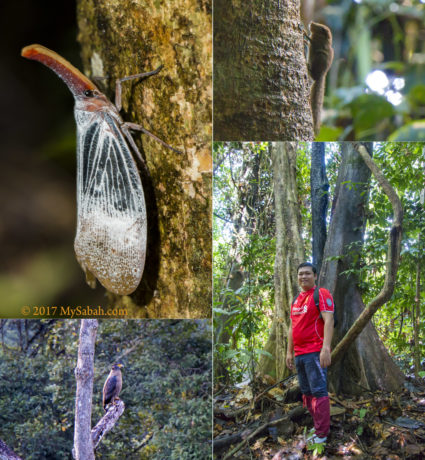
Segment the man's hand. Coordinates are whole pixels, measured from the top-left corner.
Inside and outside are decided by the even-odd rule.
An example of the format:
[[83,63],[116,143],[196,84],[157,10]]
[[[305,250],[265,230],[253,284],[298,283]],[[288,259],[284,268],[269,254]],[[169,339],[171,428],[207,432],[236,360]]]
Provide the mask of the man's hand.
[[286,358],[286,364],[289,369],[293,370],[294,368],[294,360],[293,353],[287,353]]
[[320,364],[322,368],[326,368],[330,366],[331,362],[331,355],[330,348],[326,347],[324,347],[321,349],[320,356]]

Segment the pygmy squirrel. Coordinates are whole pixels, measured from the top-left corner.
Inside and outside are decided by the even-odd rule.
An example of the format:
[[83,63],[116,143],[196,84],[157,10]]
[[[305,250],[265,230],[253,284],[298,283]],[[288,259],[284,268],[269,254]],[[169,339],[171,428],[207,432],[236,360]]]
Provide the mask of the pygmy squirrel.
[[325,88],[326,77],[327,73],[331,66],[333,60],[334,52],[332,46],[332,34],[329,28],[322,24],[311,22],[310,27],[311,35],[309,38],[310,42],[308,66],[309,74],[314,81],[312,86],[310,99],[313,117],[314,130],[316,136],[320,129],[321,117]]

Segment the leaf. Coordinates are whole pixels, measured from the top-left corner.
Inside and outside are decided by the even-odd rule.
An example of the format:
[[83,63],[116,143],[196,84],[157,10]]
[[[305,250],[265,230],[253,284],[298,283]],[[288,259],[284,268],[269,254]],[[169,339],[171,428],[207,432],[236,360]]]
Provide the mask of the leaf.
[[233,358],[239,354],[239,351],[237,350],[226,350],[222,355],[222,359],[225,360]]
[[376,422],[371,425],[371,428],[376,437],[381,437],[383,433],[384,428],[383,424]]
[[267,435],[266,437],[258,438],[254,444],[253,447],[255,449],[261,449],[263,446],[264,441],[267,439]]
[[245,386],[239,391],[235,399],[235,401],[239,403],[243,403],[251,401],[253,399],[253,395],[252,390],[249,386]]
[[268,356],[269,358],[274,359],[273,355],[269,352],[265,350],[261,349],[255,349],[255,352],[260,355]]
[[389,120],[394,114],[394,107],[384,97],[374,94],[362,94],[362,95],[353,100],[350,105],[354,120],[354,127],[356,134],[356,138],[369,138],[377,129],[378,124],[381,124],[383,120],[387,119]]
[[425,449],[419,445],[411,444],[409,444],[405,446],[405,452],[410,455],[417,455],[421,453]]
[[423,84],[418,84],[411,87],[407,95],[407,98],[412,107],[416,107],[425,105],[425,85]]
[[336,141],[340,139],[340,137],[343,132],[343,128],[337,127],[337,128],[324,125],[322,125],[319,133],[315,139],[316,142],[324,141],[328,142],[332,141]]
[[425,120],[417,120],[407,124],[395,131],[389,136],[388,140],[393,142],[414,141],[425,141]]
[[213,308],[214,313],[224,314],[225,315],[229,315],[230,313],[230,311],[228,310],[226,310],[218,308]]
[[347,409],[334,406],[331,406],[330,411],[330,415],[333,416],[340,415],[346,412],[346,410]]
[[268,394],[278,401],[282,401],[284,399],[285,395],[286,392],[285,392],[279,388],[272,388],[272,389],[268,391]]
[[311,444],[307,445],[307,449],[309,450],[313,450],[313,456],[315,456],[324,452],[326,444],[325,443],[321,443],[319,444]]

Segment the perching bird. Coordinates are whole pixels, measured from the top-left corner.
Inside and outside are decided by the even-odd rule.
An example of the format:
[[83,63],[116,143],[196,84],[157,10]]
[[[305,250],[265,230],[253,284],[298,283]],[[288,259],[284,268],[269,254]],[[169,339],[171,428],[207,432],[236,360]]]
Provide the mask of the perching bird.
[[106,405],[113,403],[117,399],[122,388],[122,374],[120,368],[124,366],[120,363],[118,363],[113,365],[109,374],[105,382],[103,389],[103,407],[106,412]]

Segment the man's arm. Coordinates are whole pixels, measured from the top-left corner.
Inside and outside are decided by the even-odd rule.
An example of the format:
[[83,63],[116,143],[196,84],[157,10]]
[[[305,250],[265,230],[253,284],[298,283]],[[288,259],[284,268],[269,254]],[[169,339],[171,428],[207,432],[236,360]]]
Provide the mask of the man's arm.
[[294,348],[293,344],[292,325],[292,320],[290,320],[290,325],[288,331],[288,343],[286,359],[286,364],[289,369],[293,370],[294,368]]
[[333,314],[334,313],[330,312],[323,311],[321,312],[324,323],[324,339],[322,348],[320,354],[320,363],[322,368],[327,368],[331,363],[331,343],[333,334],[334,326],[334,319]]

